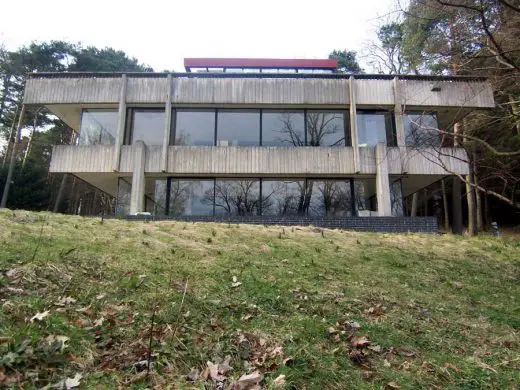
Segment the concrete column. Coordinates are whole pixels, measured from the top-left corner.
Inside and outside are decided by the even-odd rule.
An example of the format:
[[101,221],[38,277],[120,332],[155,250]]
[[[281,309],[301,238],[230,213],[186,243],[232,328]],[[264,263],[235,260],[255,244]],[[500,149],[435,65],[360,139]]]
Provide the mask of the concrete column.
[[117,172],[119,170],[121,151],[121,145],[123,144],[124,140],[126,120],[126,103],[127,81],[127,77],[124,73],[121,78],[120,97],[119,102],[118,121],[114,152],[113,165],[113,171]]
[[349,76],[349,89],[350,111],[350,126],[352,145],[354,153],[354,164],[355,172],[359,173],[361,169],[360,166],[359,145],[358,138],[357,115],[356,101],[355,86],[355,80],[354,76]]
[[163,144],[161,160],[161,168],[162,172],[167,172],[168,154],[168,148],[170,141],[170,134],[172,119],[172,90],[173,88],[172,75],[168,73],[167,83],[168,83],[166,100],[165,109],[165,125],[163,139]]
[[132,151],[134,158],[134,162],[131,193],[130,208],[130,214],[133,215],[139,212],[145,211],[145,173],[146,151],[146,146],[144,142],[140,140],[137,140],[132,147]]
[[387,149],[384,143],[380,142],[375,146],[376,164],[376,189],[378,209],[378,216],[392,216],[391,207],[390,188],[388,170],[388,166]]
[[403,117],[403,95],[401,89],[401,84],[398,77],[394,77],[393,81],[394,99],[395,105],[394,109],[395,119],[396,132],[397,144],[400,147],[406,147],[405,137],[405,133]]

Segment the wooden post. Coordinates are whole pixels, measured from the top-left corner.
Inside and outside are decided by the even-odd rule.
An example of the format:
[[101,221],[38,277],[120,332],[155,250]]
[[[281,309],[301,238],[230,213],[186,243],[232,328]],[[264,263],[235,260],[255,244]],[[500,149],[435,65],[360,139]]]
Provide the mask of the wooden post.
[[17,131],[15,139],[13,145],[11,153],[9,166],[8,173],[6,180],[2,197],[0,204],[0,208],[6,208],[9,192],[11,184],[13,177],[14,168],[16,160],[16,154],[17,144],[19,143],[21,135],[21,131],[26,108],[24,103],[21,109],[20,115],[18,119]]

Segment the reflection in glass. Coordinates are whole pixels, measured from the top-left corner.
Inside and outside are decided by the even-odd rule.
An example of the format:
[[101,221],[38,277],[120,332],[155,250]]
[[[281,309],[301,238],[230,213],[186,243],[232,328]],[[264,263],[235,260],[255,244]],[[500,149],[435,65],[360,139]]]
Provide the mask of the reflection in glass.
[[300,215],[305,214],[305,181],[277,180],[262,180],[262,215],[277,215],[281,216],[292,215]]
[[304,112],[285,112],[263,111],[262,116],[262,146],[305,146],[305,141],[304,135],[305,129]]
[[130,214],[130,209],[131,189],[132,177],[125,178],[121,177],[118,180],[118,187],[116,201],[116,216],[124,216]]
[[164,135],[165,117],[165,111],[162,109],[134,109],[132,112],[132,144],[139,140],[143,141],[147,145],[162,145]]
[[374,111],[359,111],[357,114],[357,119],[359,147],[375,147],[376,144],[382,142],[388,146],[396,146],[392,116],[391,112],[382,111],[378,112]]
[[215,215],[258,215],[260,210],[260,184],[258,179],[246,179],[244,180],[216,180],[215,187]]
[[313,111],[307,111],[307,146],[343,146],[351,144],[345,141],[346,139],[347,129],[345,125],[347,121],[346,113],[338,111],[339,112]]
[[321,181],[307,180],[307,193],[310,198],[308,215],[314,217],[341,217],[352,216],[352,198],[350,182],[348,181],[331,180]]
[[176,116],[175,145],[208,146],[213,146],[215,143],[215,112],[212,110],[182,110],[178,109],[176,112]]
[[82,111],[80,133],[78,143],[80,145],[114,145],[117,132],[117,110],[101,109],[90,109]]
[[354,189],[355,205],[356,211],[358,216],[377,216],[377,205],[376,186],[375,179],[354,179]]
[[260,142],[260,112],[257,110],[253,111],[243,110],[219,110],[217,124],[217,146],[259,146]]
[[404,208],[402,190],[402,181],[403,180],[399,179],[395,181],[390,185],[390,194],[391,204],[392,216],[404,216]]
[[169,215],[174,216],[189,215],[213,215],[213,204],[214,184],[214,180],[171,180],[170,187]]
[[410,113],[403,115],[403,119],[405,132],[405,141],[407,146],[422,147],[441,147],[441,138],[440,134],[437,130],[438,128],[437,117],[435,113],[428,114],[424,113]]

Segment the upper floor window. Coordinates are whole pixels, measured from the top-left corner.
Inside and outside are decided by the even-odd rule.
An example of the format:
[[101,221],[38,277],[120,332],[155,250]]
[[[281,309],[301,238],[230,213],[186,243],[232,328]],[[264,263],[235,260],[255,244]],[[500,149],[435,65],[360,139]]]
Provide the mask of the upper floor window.
[[438,123],[436,113],[431,113],[409,112],[404,115],[403,118],[405,134],[405,141],[407,146],[418,147],[441,147],[441,135],[438,129]]
[[130,136],[131,138],[129,144],[134,144],[137,140],[141,140],[147,145],[162,145],[164,136],[165,117],[165,113],[164,109],[131,109],[131,132]]
[[304,111],[270,111],[264,110],[262,113],[262,146],[305,146],[305,126]]
[[343,111],[307,111],[307,146],[341,146],[350,145],[350,140],[347,123],[348,119],[348,114]]
[[357,111],[358,141],[359,147],[375,147],[376,144],[382,142],[389,146],[397,146],[395,133],[394,118],[392,113],[387,111]]
[[193,109],[176,109],[175,128],[175,132],[174,137],[171,137],[175,145],[208,146],[213,146],[215,143],[215,124],[216,117],[215,110]]
[[217,146],[260,146],[260,110],[218,110],[217,121]]
[[114,109],[86,109],[82,111],[80,131],[78,143],[80,145],[114,145],[117,133],[118,111]]

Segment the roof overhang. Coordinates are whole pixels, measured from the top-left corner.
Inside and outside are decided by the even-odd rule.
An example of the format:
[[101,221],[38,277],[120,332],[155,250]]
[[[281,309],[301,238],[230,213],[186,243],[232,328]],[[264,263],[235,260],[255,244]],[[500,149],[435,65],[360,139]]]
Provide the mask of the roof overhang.
[[310,69],[337,70],[337,60],[329,59],[279,59],[257,58],[184,58],[184,65],[187,72],[191,72],[191,68],[238,68],[263,69],[267,68],[290,69]]

